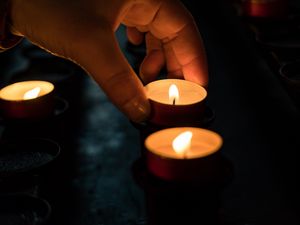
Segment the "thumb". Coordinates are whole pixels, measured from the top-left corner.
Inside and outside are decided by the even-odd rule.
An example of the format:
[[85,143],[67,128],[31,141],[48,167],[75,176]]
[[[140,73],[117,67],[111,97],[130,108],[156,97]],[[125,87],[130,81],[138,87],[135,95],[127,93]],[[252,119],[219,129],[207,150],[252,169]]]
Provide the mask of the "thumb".
[[115,37],[113,31],[103,31],[92,36],[83,39],[86,39],[77,43],[76,53],[72,54],[75,61],[83,67],[94,79],[100,86],[115,105],[128,117],[133,121],[138,122],[144,121],[150,113],[150,105],[148,101],[142,84],[122,53]]

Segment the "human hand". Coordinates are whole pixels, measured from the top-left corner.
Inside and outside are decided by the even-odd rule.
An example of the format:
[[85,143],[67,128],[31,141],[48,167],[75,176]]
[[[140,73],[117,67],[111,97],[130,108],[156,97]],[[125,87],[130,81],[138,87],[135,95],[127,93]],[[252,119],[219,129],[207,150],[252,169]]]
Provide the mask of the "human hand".
[[114,33],[121,23],[126,25],[128,38],[134,45],[143,42],[144,32],[146,39],[147,53],[140,69],[140,74],[145,83],[154,79],[166,62],[169,77],[183,78],[206,86],[208,81],[206,59],[203,44],[199,33],[191,15],[178,0],[92,0],[11,0],[11,18],[12,32],[17,35],[24,36],[32,42],[54,54],[71,60],[79,65],[91,75],[115,105],[132,120],[137,122],[145,120],[150,112],[150,106],[144,91],[143,85],[127,61],[119,47]]

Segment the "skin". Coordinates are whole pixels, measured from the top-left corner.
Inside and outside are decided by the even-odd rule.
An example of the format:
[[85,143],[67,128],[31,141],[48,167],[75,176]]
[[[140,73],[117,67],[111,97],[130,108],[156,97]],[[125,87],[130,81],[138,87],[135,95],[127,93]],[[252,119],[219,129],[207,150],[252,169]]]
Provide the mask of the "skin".
[[150,114],[150,106],[144,91],[143,85],[127,61],[120,49],[114,33],[121,24],[127,25],[127,38],[134,44],[140,44],[145,38],[147,49],[147,53],[140,67],[140,76],[145,83],[154,80],[162,67],[166,64],[169,78],[183,78],[197,83],[206,87],[208,81],[206,57],[201,37],[192,16],[180,1],[174,0],[41,0],[11,0],[11,18],[12,32],[17,35],[23,36],[35,44],[55,55],[71,60],[81,66],[87,73],[91,75],[111,100],[127,117],[136,122],[144,121]]

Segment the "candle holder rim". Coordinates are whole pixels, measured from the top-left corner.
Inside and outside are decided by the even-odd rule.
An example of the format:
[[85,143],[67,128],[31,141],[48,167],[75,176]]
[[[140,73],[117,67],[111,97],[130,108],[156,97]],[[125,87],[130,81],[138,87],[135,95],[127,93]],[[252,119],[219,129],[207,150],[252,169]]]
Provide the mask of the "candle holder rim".
[[148,84],[145,85],[145,87],[149,85],[150,84],[161,82],[166,81],[178,81],[187,82],[193,84],[194,84],[201,87],[205,89],[204,87],[199,84],[195,82],[183,79],[175,78],[161,78],[163,79],[158,79],[148,83]]
[[[197,101],[187,104],[182,104],[176,105],[176,104],[173,106],[185,106],[198,104],[206,99],[208,94],[206,89],[198,83],[183,79],[175,79],[163,78],[165,79],[161,79],[153,81],[145,85],[145,89],[147,90],[150,86],[156,84],[154,83],[159,83],[168,81],[172,82],[172,81],[176,82],[178,81],[190,84],[195,86],[203,91],[203,95],[201,100]],[[169,105],[171,104],[161,102],[154,99],[148,96],[148,99],[156,103],[158,103],[164,105]]]
[[162,105],[171,106],[177,108],[182,108],[180,107],[184,108],[188,106],[192,106],[200,104],[198,103],[203,103],[205,101],[206,95],[202,100],[189,103],[179,104],[175,104],[173,105],[166,103],[158,101],[157,101],[151,98],[148,98],[149,101],[155,102],[155,104]]
[[[21,81],[9,84],[4,87],[0,89],[0,99],[3,101],[16,102],[20,102],[24,101],[26,102],[39,98],[52,94],[55,88],[54,84],[49,81],[41,80],[28,80],[26,81]],[[25,83],[29,83],[27,82],[39,82],[44,83],[50,86],[50,90],[48,90],[48,92],[44,94],[40,95],[33,99],[11,99],[3,98],[1,94],[1,92],[6,90],[6,88],[10,88],[9,86],[17,84]]]
[[[32,143],[32,145],[38,141],[43,142],[40,148],[42,151],[47,153],[51,155],[51,158],[37,166],[29,166],[25,168],[22,168],[14,169],[7,171],[3,170],[5,171],[0,170],[0,178],[5,178],[26,175],[38,170],[48,165],[52,162],[57,159],[61,152],[61,146],[55,141],[49,138],[42,138],[39,137],[35,138],[16,138],[4,140],[0,140],[0,147],[2,144],[2,149],[1,153],[5,153],[9,147],[10,142],[11,144],[11,148],[16,149],[18,148],[18,146],[24,147],[24,145]],[[48,145],[48,148],[42,147],[46,145],[44,144],[51,144],[52,145],[51,149]],[[19,152],[26,152],[27,148],[25,151],[14,151],[14,153]],[[3,149],[6,149],[5,152]],[[27,152],[31,152],[30,150]],[[22,149],[24,148],[19,148]],[[51,150],[49,151],[50,148]],[[0,155],[1,158],[1,154]]]
[[[28,206],[33,206],[33,204],[37,204],[33,207],[30,209],[35,212],[39,211],[40,213],[43,209],[44,212],[41,219],[43,220],[36,223],[39,224],[43,224],[47,221],[48,221],[52,212],[52,208],[50,204],[46,199],[39,197],[36,196],[32,194],[26,193],[9,193],[11,194],[0,195],[0,199],[2,200],[0,204],[1,206],[1,203],[12,203],[12,201],[15,201],[15,203],[21,203],[21,205],[24,205],[24,209],[28,210]],[[8,204],[4,204],[6,208]],[[20,204],[18,204],[18,207],[20,207]]]
[[279,70],[279,74],[284,78],[289,80],[293,82],[298,82],[300,85],[300,79],[296,80],[298,79],[293,79],[288,75],[288,71],[287,71],[289,66],[298,65],[299,69],[299,72],[298,72],[300,75],[300,59],[296,59],[298,60],[295,60],[283,63],[280,67]]
[[167,155],[162,155],[156,152],[152,149],[150,149],[148,148],[149,151],[151,151],[151,153],[162,159],[167,160],[174,161],[187,162],[195,160],[195,161],[199,159],[199,158],[203,158],[208,157],[220,151],[220,149],[219,148],[215,150],[208,153],[207,153],[197,156],[186,158],[178,157],[174,158],[176,157],[171,157]]
[[[65,99],[61,97],[57,96],[55,96],[54,99],[55,99],[55,103],[54,114],[53,116],[59,116],[65,112],[66,112],[69,107],[69,102]],[[57,107],[60,102],[62,106],[61,109],[57,108],[55,107]]]
[[[208,129],[196,127],[171,127],[173,128],[168,128],[157,131],[148,135],[145,140],[144,143],[145,148],[153,154],[160,158],[177,161],[176,160],[180,161],[184,161],[197,160],[200,158],[204,158],[214,154],[217,152],[219,152],[223,144],[223,139],[221,135],[214,131]],[[186,158],[179,157],[172,157],[166,153],[167,154],[162,155],[162,153],[157,151],[157,150],[150,145],[149,144],[150,139],[158,135],[158,137],[161,133],[166,132],[173,130],[180,130],[178,129],[191,130],[197,130],[201,132],[204,132],[208,133],[216,138],[218,143],[217,144],[214,148],[214,149],[207,152],[203,154]],[[171,147],[171,143],[169,143],[170,145]]]
[[54,119],[62,115],[68,110],[69,106],[69,104],[67,100],[59,96],[54,96],[54,108],[53,112],[50,116],[43,118],[36,119],[32,118],[29,119],[25,118],[16,119],[12,118],[5,118],[0,115],[0,124],[30,124],[35,123],[46,122],[50,119]]

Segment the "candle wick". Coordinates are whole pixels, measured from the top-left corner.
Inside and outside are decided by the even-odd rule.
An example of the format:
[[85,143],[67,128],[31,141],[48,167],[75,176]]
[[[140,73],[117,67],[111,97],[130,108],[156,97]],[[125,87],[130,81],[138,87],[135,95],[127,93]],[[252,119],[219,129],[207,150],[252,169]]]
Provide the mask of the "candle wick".
[[189,148],[187,149],[183,152],[183,159],[187,159],[188,157]]
[[173,101],[173,105],[175,105],[176,98],[174,98]]

